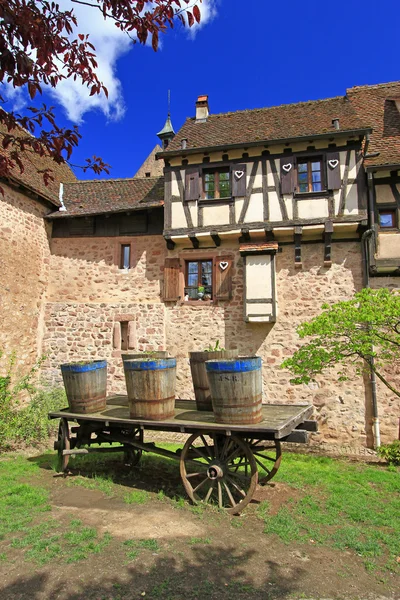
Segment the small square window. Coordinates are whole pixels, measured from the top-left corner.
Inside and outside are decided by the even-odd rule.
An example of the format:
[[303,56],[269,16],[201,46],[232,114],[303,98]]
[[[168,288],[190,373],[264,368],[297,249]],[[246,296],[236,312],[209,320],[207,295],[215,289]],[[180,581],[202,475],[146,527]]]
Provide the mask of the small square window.
[[213,171],[205,171],[203,180],[204,198],[206,199],[229,198],[231,197],[231,193],[230,174],[229,169],[221,169]]
[[381,229],[393,229],[397,228],[397,213],[396,209],[380,209],[378,214],[379,216],[379,225]]
[[120,263],[120,269],[124,269],[128,270],[130,267],[131,249],[131,245],[129,244],[122,244],[121,246]]
[[213,294],[213,272],[212,268],[213,264],[213,260],[197,260],[195,261],[186,261],[185,278],[185,287],[184,291],[186,300],[197,300],[201,301],[206,300],[212,300]]
[[320,159],[308,158],[309,159],[304,159],[298,162],[297,167],[297,188],[300,193],[315,192],[320,192],[324,189],[323,180],[323,171],[322,167],[323,163]]

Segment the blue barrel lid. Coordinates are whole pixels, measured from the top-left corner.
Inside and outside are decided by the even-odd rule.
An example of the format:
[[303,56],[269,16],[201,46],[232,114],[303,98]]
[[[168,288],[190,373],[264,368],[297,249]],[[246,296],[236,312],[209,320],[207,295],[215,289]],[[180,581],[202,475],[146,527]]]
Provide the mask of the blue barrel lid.
[[124,369],[128,371],[131,370],[145,371],[170,369],[176,367],[177,362],[175,358],[162,358],[158,359],[146,359],[148,360],[139,359],[125,360],[123,361]]
[[107,366],[107,360],[97,360],[82,364],[78,363],[74,363],[64,364],[60,365],[61,371],[64,372],[75,372],[75,373],[91,371],[106,368]]
[[222,373],[231,372],[245,372],[257,370],[260,370],[262,365],[262,359],[258,356],[245,358],[245,357],[235,359],[223,360],[212,360],[206,361],[206,370],[209,372],[218,372]]

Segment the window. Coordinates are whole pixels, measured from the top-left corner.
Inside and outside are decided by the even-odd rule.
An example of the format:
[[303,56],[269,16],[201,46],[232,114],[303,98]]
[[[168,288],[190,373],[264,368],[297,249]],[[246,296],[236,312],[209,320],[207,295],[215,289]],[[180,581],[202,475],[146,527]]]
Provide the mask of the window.
[[322,165],[322,161],[314,158],[312,159],[305,159],[298,162],[297,169],[297,178],[298,190],[300,193],[311,192],[318,192],[323,190]]
[[397,218],[396,209],[381,209],[378,211],[379,221],[379,225],[381,229],[392,229],[397,228]]
[[129,269],[130,267],[131,245],[129,244],[121,244],[120,266],[120,269]]
[[213,295],[212,274],[213,260],[198,260],[196,261],[186,261],[185,286],[184,292],[186,300],[211,300]]
[[129,326],[129,322],[127,321],[123,321],[120,323],[121,329],[121,350],[128,350],[129,348],[128,336]]
[[208,171],[204,171],[204,187],[205,199],[225,198],[229,198],[231,196],[230,175],[229,169],[223,169],[225,170]]

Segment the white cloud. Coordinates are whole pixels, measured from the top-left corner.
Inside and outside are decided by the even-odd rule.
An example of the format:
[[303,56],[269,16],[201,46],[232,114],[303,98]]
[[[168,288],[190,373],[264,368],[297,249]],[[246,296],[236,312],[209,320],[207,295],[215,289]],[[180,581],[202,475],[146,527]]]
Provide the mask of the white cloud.
[[200,0],[196,0],[195,4],[199,7],[201,15],[200,23],[195,22],[193,26],[189,30],[189,34],[192,39],[195,38],[199,30],[214,19],[217,15],[217,8],[218,0],[202,0],[202,3]]
[[0,94],[3,98],[5,100],[4,107],[5,110],[12,110],[17,112],[26,106],[28,96],[24,88],[20,87],[14,88],[11,84],[4,80],[1,84],[0,89]]
[[[101,110],[109,120],[118,120],[124,115],[125,109],[121,83],[117,76],[117,60],[131,48],[132,44],[131,40],[115,26],[113,21],[104,19],[101,12],[94,8],[77,4],[74,9],[78,22],[78,26],[73,34],[81,33],[89,34],[89,39],[96,49],[95,53],[98,64],[96,72],[100,81],[104,84],[108,91],[108,100],[104,94],[89,96],[89,89],[79,81],[72,78],[61,81],[56,88],[48,88],[49,93],[54,96],[64,108],[69,119],[76,123],[82,122],[83,116],[86,112],[94,109]],[[70,0],[59,0],[60,8],[68,11],[71,7]]]
[[[117,60],[132,48],[132,42],[126,34],[121,32],[110,19],[104,20],[101,12],[95,8],[79,4],[71,4],[71,0],[59,0],[60,10],[73,10],[78,20],[78,26],[71,37],[76,37],[77,33],[89,34],[89,40],[95,47],[96,58],[98,65],[96,72],[99,79],[108,90],[108,99],[104,94],[89,96],[90,90],[78,80],[71,78],[61,81],[56,88],[47,87],[46,91],[63,107],[69,119],[76,124],[82,123],[84,114],[91,110],[99,110],[110,120],[118,120],[122,118],[125,112],[125,107],[122,86],[117,74]],[[195,23],[189,31],[189,36],[193,39],[199,30],[212,20],[217,14],[216,7],[218,0],[194,0],[201,10],[201,20],[200,24]],[[15,89],[6,83],[0,87],[0,92],[9,102],[13,110],[20,110],[30,102],[27,92],[22,88]],[[158,46],[162,48],[162,35]],[[145,45],[151,47],[151,40]]]

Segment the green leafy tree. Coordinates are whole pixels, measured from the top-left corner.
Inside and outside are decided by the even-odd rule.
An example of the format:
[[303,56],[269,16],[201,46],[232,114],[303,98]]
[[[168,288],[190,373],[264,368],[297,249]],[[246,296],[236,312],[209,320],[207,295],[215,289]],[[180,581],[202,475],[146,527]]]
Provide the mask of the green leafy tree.
[[373,371],[376,375],[396,396],[400,397],[400,392],[387,379],[386,373],[396,365],[400,365],[400,293],[384,288],[379,290],[365,289],[355,294],[351,300],[339,302],[331,306],[327,304],[322,306],[323,312],[309,322],[302,323],[297,329],[300,338],[312,338],[281,364],[281,368],[288,368],[295,377],[290,381],[296,384],[307,383],[330,367],[339,367],[339,380],[343,381],[349,378],[347,367],[351,364],[359,375],[367,371]]

